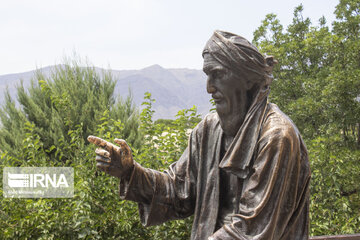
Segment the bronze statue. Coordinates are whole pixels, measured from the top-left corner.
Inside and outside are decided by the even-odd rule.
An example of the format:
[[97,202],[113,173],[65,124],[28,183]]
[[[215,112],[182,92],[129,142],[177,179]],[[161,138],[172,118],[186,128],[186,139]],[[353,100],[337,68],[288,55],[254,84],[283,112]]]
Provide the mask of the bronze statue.
[[210,239],[287,239],[291,240],[308,239],[309,215],[308,217],[310,171],[307,150],[295,125],[276,105],[267,102],[272,77],[272,69],[276,61],[271,57],[265,57],[246,39],[231,33],[216,30],[207,43],[203,52],[204,64],[203,70],[207,75],[207,92],[212,95],[216,105],[216,113],[208,114],[192,131],[188,146],[179,160],[171,165],[168,170],[164,172],[143,168],[132,159],[131,151],[124,140],[114,139],[120,147],[92,135],[87,139],[103,149],[96,149],[96,159],[98,168],[120,179],[120,198],[138,202],[141,221],[144,226],[159,224],[169,220],[183,218],[194,215],[191,238],[199,240]]

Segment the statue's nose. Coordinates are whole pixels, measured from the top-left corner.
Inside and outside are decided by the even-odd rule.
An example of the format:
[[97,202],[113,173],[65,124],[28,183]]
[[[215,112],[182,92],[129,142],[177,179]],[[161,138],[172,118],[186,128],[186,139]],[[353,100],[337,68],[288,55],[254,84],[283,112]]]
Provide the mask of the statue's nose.
[[210,78],[208,78],[207,81],[207,91],[210,95],[211,94],[216,92],[216,89],[212,83]]

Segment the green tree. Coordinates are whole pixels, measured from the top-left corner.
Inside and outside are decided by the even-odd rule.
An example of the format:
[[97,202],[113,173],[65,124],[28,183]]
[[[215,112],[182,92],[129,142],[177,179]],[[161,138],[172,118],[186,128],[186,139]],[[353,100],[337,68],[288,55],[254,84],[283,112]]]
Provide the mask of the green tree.
[[274,81],[272,85],[272,92],[270,98],[275,103],[292,118],[305,136],[311,138],[325,134],[342,134],[345,142],[351,143],[357,141],[358,148],[360,146],[359,109],[360,84],[359,71],[360,62],[359,57],[360,46],[359,35],[359,1],[340,1],[335,11],[337,19],[333,24],[332,32],[326,25],[326,20],[323,16],[319,21],[319,26],[312,26],[310,19],[303,17],[302,13],[303,9],[302,5],[295,8],[293,21],[285,31],[274,13],[267,15],[260,26],[254,33],[254,42],[262,51],[279,59],[279,63],[274,70]]
[[[87,144],[83,137],[83,126],[79,124],[66,133],[68,141],[63,141],[61,148],[54,148],[55,154],[50,156],[44,149],[44,145],[34,123],[25,119],[24,129],[25,135],[21,137],[21,152],[15,157],[6,152],[0,154],[0,168],[14,166],[70,166],[74,168],[75,176],[75,197],[68,199],[13,199],[3,198],[0,190],[0,239],[122,239],[126,240],[139,239],[189,239],[191,230],[191,219],[173,221],[157,226],[145,228],[141,225],[136,204],[128,201],[120,201],[118,194],[118,180],[96,169],[95,164],[95,146]],[[132,147],[135,160],[147,167],[163,170],[179,158],[186,146],[189,132],[197,123],[199,118],[195,107],[180,111],[170,127],[163,123],[155,124],[152,119],[153,114],[152,105],[153,100],[150,94],[145,94],[144,108],[141,114],[141,128],[145,135],[145,142],[138,148]],[[99,118],[93,134],[109,141],[113,141],[115,137],[124,136],[125,124],[121,121],[115,119],[109,110],[105,109]],[[68,153],[72,161],[54,161],[54,156],[60,156]],[[0,174],[0,189],[2,185]]]
[[335,57],[332,67],[332,82],[333,86],[329,85],[329,90],[333,98],[329,101],[329,105],[336,110],[331,116],[334,121],[339,122],[341,127],[344,140],[351,142],[357,139],[357,145],[360,150],[360,39],[360,0],[340,0],[335,10],[336,18],[335,22],[333,24],[333,33],[336,37],[336,41],[333,42],[333,54]]
[[[64,64],[56,66],[48,78],[38,70],[35,76],[32,80],[32,84],[29,89],[25,89],[22,85],[17,88],[18,98],[20,107],[16,107],[14,102],[7,92],[5,104],[0,111],[0,117],[2,124],[0,131],[0,147],[2,151],[6,151],[13,156],[17,156],[21,155],[21,147],[25,134],[25,123],[29,122],[34,125],[34,130],[38,135],[44,149],[49,154],[55,154],[57,149],[62,147],[64,143],[71,140],[68,134],[69,131],[76,129],[79,124],[81,127],[81,137],[85,140],[87,136],[94,133],[96,128],[100,121],[104,111],[109,111],[112,118],[122,122],[124,126],[124,130],[119,137],[128,139],[130,144],[137,147],[141,142],[141,136],[138,130],[140,123],[139,114],[135,108],[131,96],[124,100],[120,99],[116,101],[113,93],[116,82],[109,71],[105,71],[98,75],[96,68],[89,66],[81,67],[81,61],[75,59]],[[55,159],[66,161],[72,155],[62,151],[62,155],[57,155]]]

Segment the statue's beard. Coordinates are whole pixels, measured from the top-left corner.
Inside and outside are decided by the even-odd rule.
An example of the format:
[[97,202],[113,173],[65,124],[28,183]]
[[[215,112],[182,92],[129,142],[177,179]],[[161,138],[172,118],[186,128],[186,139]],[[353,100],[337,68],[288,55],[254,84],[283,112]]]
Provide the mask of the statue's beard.
[[237,112],[223,113],[220,111],[218,111],[218,114],[220,122],[221,127],[225,134],[225,135],[234,137],[238,131],[242,124],[246,113],[242,112],[240,114]]
[[219,105],[216,109],[220,120],[220,124],[225,134],[230,137],[230,136],[234,137],[242,125],[248,110],[249,110],[249,103],[248,99],[245,94],[241,99],[235,99],[238,101],[228,101],[226,107],[223,105]]

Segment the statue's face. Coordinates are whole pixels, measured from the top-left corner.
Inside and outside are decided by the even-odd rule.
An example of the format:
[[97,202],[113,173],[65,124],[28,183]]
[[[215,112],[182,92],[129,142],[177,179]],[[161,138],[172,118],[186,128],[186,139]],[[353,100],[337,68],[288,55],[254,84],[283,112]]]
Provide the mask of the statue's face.
[[[219,115],[220,119],[222,120],[221,124],[224,130],[224,125],[228,124],[240,127],[246,113],[247,100],[247,96],[246,94],[247,90],[246,81],[242,80],[230,70],[222,65],[214,59],[211,55],[206,53],[204,56],[204,63],[203,70],[207,76],[207,92],[212,95],[216,105],[216,110]],[[225,118],[227,122],[223,122]],[[238,129],[233,130],[236,132]]]

